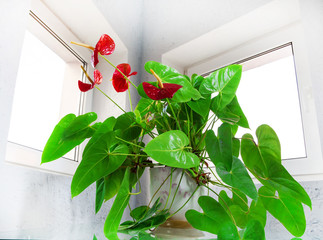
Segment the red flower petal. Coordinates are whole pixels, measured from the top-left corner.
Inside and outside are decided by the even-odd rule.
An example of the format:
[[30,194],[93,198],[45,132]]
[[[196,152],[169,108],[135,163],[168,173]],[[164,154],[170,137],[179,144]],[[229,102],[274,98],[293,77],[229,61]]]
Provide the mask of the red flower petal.
[[95,48],[91,57],[91,62],[93,67],[95,68],[98,63],[99,63],[98,56],[98,50]]
[[[113,74],[112,81],[112,83],[114,87],[117,92],[122,92],[126,91],[129,87],[130,82],[127,81],[121,73],[117,70],[115,70]],[[130,74],[131,70],[131,69],[130,65],[126,63],[121,63],[123,64],[119,64],[117,67],[123,74],[129,78],[131,76],[137,74],[137,72],[134,72]]]
[[115,49],[115,44],[113,40],[109,35],[105,34],[103,34],[100,38],[96,45],[95,49],[97,49],[98,53],[99,51],[101,55],[109,55],[113,53]]
[[166,98],[172,98],[173,96],[182,86],[177,84],[163,83],[164,87],[162,88],[158,88],[149,83],[145,82],[141,85],[143,85],[143,88],[148,97],[154,100],[160,100]]
[[94,83],[97,84],[101,84],[103,78],[102,75],[99,70],[95,69],[94,72]]
[[94,88],[94,84],[91,84],[85,83],[79,80],[78,83],[78,84],[80,91],[84,92],[88,92],[87,91]]

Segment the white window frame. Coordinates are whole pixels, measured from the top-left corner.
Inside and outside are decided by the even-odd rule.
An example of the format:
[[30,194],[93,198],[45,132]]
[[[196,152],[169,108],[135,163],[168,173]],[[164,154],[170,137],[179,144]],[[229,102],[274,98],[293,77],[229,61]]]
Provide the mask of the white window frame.
[[[128,51],[123,43],[112,28],[91,0],[85,0],[78,2],[76,10],[74,1],[62,4],[58,2],[47,2],[43,0],[31,0],[31,15],[35,14],[40,19],[64,41],[63,45],[68,48],[72,48],[75,53],[88,62],[91,57],[91,51],[81,47],[70,46],[69,41],[82,42],[94,45],[103,33],[109,34],[114,40],[117,47],[111,59],[126,62],[128,57]],[[77,149],[75,161],[63,157],[57,160],[44,164],[40,165],[42,152],[34,149],[10,142],[7,143],[5,162],[11,164],[15,164],[33,168],[43,171],[65,175],[72,176],[79,164],[83,150],[86,144],[86,141]],[[79,114],[94,111],[98,113],[98,121],[103,120],[106,109],[111,109],[105,98],[102,104],[99,96],[95,90],[83,94],[79,109]],[[57,40],[44,31],[44,35],[35,34],[39,38],[50,48],[61,57],[65,60],[72,55],[66,51],[62,45],[57,48]],[[110,75],[112,76],[114,69],[101,68],[100,63],[97,67],[106,78]],[[26,27],[33,33],[33,24],[39,24],[30,17],[31,25]],[[82,65],[88,68],[89,75],[93,75],[93,70],[87,62]],[[121,106],[125,107],[125,94],[117,96],[122,102]],[[61,117],[69,113],[61,107]],[[69,78],[74,80],[73,73],[67,73]],[[77,84],[77,78],[75,82],[70,81],[71,84]],[[65,10],[74,8],[73,12]],[[78,73],[81,73],[80,67]],[[107,83],[102,83],[103,86]],[[65,23],[61,19],[66,21]]]
[[[283,161],[283,164],[294,177],[299,181],[306,180],[318,180],[323,179],[323,163],[320,139],[317,120],[314,100],[312,94],[311,76],[307,54],[307,47],[304,39],[302,23],[299,10],[298,1],[294,0],[278,0],[264,6],[240,18],[194,40],[166,53],[162,56],[163,62],[176,68],[189,76],[196,73],[201,75],[211,71],[237,62],[247,58],[288,43],[292,43],[297,77],[304,134],[307,157],[303,158],[290,159]],[[271,17],[275,14],[275,18]]]

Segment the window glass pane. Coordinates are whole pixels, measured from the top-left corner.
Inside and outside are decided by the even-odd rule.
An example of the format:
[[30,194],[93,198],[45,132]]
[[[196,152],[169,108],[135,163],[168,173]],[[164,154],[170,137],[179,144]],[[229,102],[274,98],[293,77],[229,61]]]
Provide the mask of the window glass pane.
[[[65,61],[50,49],[31,33],[26,31],[25,36],[16,84],[8,140],[19,144],[39,150],[43,149],[49,136],[60,117],[60,112],[62,92],[66,65]],[[72,152],[67,157],[74,159],[74,152]]]
[[[269,124],[277,133],[281,143],[282,153],[282,159],[301,158],[306,156],[300,105],[293,54],[291,45],[289,45],[274,51],[271,51],[258,57],[254,57],[247,61],[240,63],[243,67],[243,72],[239,87],[236,94],[241,107],[248,119],[251,131],[254,133],[260,124]],[[240,128],[236,136],[241,138],[244,133],[250,132],[248,129]]]

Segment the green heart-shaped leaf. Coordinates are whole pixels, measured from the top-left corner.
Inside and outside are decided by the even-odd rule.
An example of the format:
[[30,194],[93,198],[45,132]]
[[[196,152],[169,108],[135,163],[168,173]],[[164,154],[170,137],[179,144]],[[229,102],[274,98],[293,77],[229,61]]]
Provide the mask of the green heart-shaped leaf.
[[302,204],[297,199],[286,196],[281,195],[277,196],[275,195],[275,191],[270,189],[266,187],[260,187],[259,192],[260,198],[265,208],[277,219],[283,224],[290,233],[297,237],[301,236],[305,233],[306,223],[305,216]]
[[[288,172],[280,163],[277,159],[278,147],[277,149],[278,144],[272,144],[273,148],[270,150],[267,148],[272,141],[277,142],[276,134],[274,134],[273,130],[268,130],[269,126],[263,125],[257,129],[257,135],[261,137],[258,140],[258,146],[255,142],[250,134],[246,134],[242,137],[241,146],[241,152],[242,158],[245,164],[253,175],[264,185],[272,189],[276,190],[281,194],[287,195],[298,200],[311,207],[311,201],[305,190],[303,188]],[[266,135],[270,137],[265,137]]]
[[218,95],[215,97],[217,104],[216,108],[219,110],[223,109],[226,106],[232,101],[235,96],[236,91],[240,81],[242,70],[242,66],[238,65],[230,65],[230,66],[220,69],[212,73],[204,79],[200,86],[199,90],[202,95],[209,95],[215,92],[218,92]]
[[203,99],[204,98],[202,98],[196,101],[189,101],[187,104],[191,109],[200,115],[205,119],[207,119],[208,115],[210,111],[210,105],[211,101],[210,96]]
[[[84,135],[84,133],[81,133],[86,131],[89,129],[89,125],[97,119],[97,114],[93,112],[90,112],[83,115],[81,115],[75,118],[71,123],[65,130],[63,133],[63,139],[73,139],[78,138],[79,135]],[[89,135],[92,136],[92,134]]]
[[264,227],[259,221],[255,220],[250,220],[248,223],[244,232],[242,240],[265,240],[265,234]]
[[[85,122],[87,125],[92,120],[94,121],[96,118],[96,114],[89,113],[91,114],[86,114],[85,121],[83,116],[76,117],[74,114],[69,114],[62,118],[58,124],[55,127],[44,148],[42,155],[41,163],[49,162],[57,159],[63,156],[75,147],[83,142],[87,138],[92,136],[95,131],[96,130],[89,127],[90,126],[84,127]],[[80,121],[78,120],[83,118],[83,124],[79,129],[74,123]],[[71,125],[71,130],[68,129]]]
[[174,131],[169,131],[162,134],[150,141],[146,146],[144,150],[149,156],[158,162],[166,165],[171,167],[184,168],[186,169],[198,166],[201,160],[194,154],[185,150],[188,148],[186,147],[189,143],[188,137],[182,131],[176,130],[172,130]]
[[116,143],[115,136],[113,132],[109,132],[104,134],[97,139],[96,144],[94,144],[88,149],[84,155],[82,160],[75,173],[72,180],[71,189],[72,197],[74,197],[81,193],[82,191],[94,182],[105,176],[106,176],[118,169],[126,159],[128,152],[128,148],[125,144],[118,145],[113,151],[109,151],[111,146]]
[[216,170],[223,182],[227,184],[240,190],[251,198],[255,200],[257,200],[258,194],[257,195],[257,190],[245,167],[241,161],[236,157],[233,157],[232,167],[230,171],[227,171],[224,166],[225,165],[219,164],[216,166]]

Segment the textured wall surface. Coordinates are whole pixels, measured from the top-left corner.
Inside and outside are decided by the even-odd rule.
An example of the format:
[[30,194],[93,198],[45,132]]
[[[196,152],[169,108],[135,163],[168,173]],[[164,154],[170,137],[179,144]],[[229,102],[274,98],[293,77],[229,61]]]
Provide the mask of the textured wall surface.
[[[103,209],[98,215],[94,216],[94,186],[72,200],[70,194],[70,177],[55,175],[41,172],[23,167],[4,164],[4,158],[14,87],[23,35],[25,27],[25,15],[28,8],[28,1],[20,0],[3,0],[0,4],[0,27],[1,31],[0,48],[1,55],[0,62],[0,178],[0,238],[21,238],[70,239],[91,239],[94,232],[102,239],[102,230],[109,203],[105,204]],[[144,62],[148,60],[160,61],[162,53],[168,51],[248,12],[271,1],[269,0],[229,0],[225,1],[209,0],[165,0],[161,1],[141,0],[93,0],[123,40],[129,49],[129,61],[135,71],[142,71]],[[323,0],[300,0],[302,13],[304,20],[313,80],[313,86],[321,139],[323,144],[323,99],[321,94],[323,87],[323,49],[321,45],[323,38]],[[302,183],[312,198],[313,204],[313,211],[306,210],[306,214],[308,226],[303,240],[323,239],[323,181]],[[291,239],[291,235],[274,219],[269,217],[267,227],[267,240]],[[135,77],[137,82],[148,79],[146,74]],[[138,205],[147,199],[144,195],[136,200]]]

